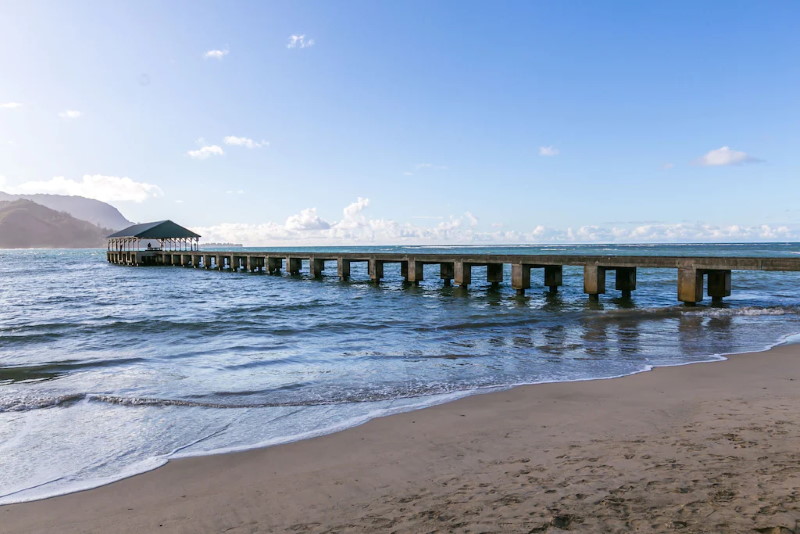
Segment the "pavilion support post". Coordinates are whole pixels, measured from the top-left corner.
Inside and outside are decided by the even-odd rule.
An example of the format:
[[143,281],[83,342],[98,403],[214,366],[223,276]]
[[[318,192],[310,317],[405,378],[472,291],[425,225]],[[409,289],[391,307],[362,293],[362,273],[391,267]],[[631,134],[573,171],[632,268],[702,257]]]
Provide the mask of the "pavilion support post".
[[703,272],[693,267],[678,268],[678,300],[689,306],[695,305],[698,302],[702,301],[703,297]]
[[302,262],[301,258],[292,258],[290,257],[286,259],[287,270],[290,275],[298,275],[300,272],[302,266]]
[[635,267],[626,267],[624,268],[620,267],[615,269],[615,288],[621,292],[623,298],[630,298],[632,293],[636,288],[636,278],[637,272]]
[[590,300],[595,301],[599,299],[599,295],[605,293],[605,280],[606,268],[596,265],[584,265],[584,292],[589,295]]
[[720,303],[724,297],[727,297],[731,295],[731,270],[710,270],[708,273],[708,290],[707,294],[711,297],[713,303]]
[[530,277],[531,269],[531,265],[517,264],[512,264],[512,288],[516,290],[517,296],[525,296],[525,290],[531,287]]
[[459,287],[467,288],[471,282],[471,271],[472,265],[468,263],[461,261],[454,262],[454,268],[455,282]]
[[492,287],[498,287],[503,281],[503,264],[499,263],[493,263],[487,265],[487,281],[491,283]]
[[343,258],[337,258],[337,273],[341,281],[346,281],[350,278],[351,268],[351,261]]
[[374,259],[370,259],[368,262],[368,266],[369,276],[372,282],[379,284],[384,275],[384,265],[383,261]]
[[544,285],[549,288],[550,293],[554,293],[558,292],[558,288],[563,285],[563,266],[559,265],[549,265],[544,267]]
[[440,264],[440,277],[443,281],[444,286],[447,287],[451,286],[451,282],[454,277],[454,263],[450,262],[444,262]]

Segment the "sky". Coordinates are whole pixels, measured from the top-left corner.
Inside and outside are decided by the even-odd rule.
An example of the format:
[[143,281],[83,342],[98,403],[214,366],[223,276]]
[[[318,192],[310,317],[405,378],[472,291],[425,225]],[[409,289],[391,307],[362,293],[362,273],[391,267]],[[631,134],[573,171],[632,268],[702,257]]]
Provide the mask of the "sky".
[[110,202],[134,223],[170,219],[203,233],[205,240],[261,245],[772,241],[800,240],[800,3],[793,1],[454,1],[76,1],[0,0],[0,192],[76,194]]

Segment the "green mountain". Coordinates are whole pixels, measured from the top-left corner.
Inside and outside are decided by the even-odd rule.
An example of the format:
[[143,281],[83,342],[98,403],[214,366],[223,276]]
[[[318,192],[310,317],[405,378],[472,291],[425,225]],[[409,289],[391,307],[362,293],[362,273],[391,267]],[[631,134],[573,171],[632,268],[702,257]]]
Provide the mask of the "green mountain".
[[0,201],[0,248],[83,248],[104,247],[105,237],[112,232],[82,220],[77,219],[67,213],[53,210],[29,200]]
[[119,230],[134,224],[129,221],[112,205],[93,199],[77,196],[46,194],[12,195],[0,191],[0,201],[13,201],[22,199],[29,200],[41,205],[60,212],[65,212],[80,220],[84,220],[103,228]]

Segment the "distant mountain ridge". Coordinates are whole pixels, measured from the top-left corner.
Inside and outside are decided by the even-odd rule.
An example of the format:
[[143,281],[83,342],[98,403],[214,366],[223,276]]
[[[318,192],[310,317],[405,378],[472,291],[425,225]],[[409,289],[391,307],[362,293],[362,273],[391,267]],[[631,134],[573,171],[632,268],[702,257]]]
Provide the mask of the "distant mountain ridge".
[[0,202],[4,201],[29,200],[58,212],[65,212],[77,219],[89,222],[99,227],[117,231],[132,225],[133,223],[125,218],[114,206],[98,200],[77,196],[46,194],[14,195],[0,191]]
[[112,230],[99,227],[85,220],[80,220],[65,212],[54,210],[26,199],[19,199],[11,201],[0,201],[0,248],[91,248],[104,246],[106,237]]

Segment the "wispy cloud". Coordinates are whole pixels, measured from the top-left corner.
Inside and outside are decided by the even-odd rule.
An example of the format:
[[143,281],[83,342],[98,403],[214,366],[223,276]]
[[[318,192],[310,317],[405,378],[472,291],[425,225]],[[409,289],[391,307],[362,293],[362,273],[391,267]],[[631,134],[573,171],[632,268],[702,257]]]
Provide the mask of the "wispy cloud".
[[288,39],[287,48],[293,49],[294,48],[308,48],[314,46],[315,42],[314,39],[306,39],[306,35],[291,35]]
[[269,146],[269,142],[263,140],[258,142],[246,137],[226,136],[223,141],[227,145],[237,146],[241,146],[245,147],[249,149],[259,148]]
[[35,194],[39,193],[83,196],[107,202],[116,201],[129,201],[139,203],[151,198],[162,196],[164,192],[157,185],[135,181],[128,177],[97,175],[84,175],[81,180],[68,179],[62,176],[56,176],[49,180],[25,182],[16,186],[5,188],[6,192],[13,194]]
[[727,146],[722,147],[708,152],[697,160],[696,163],[703,166],[722,166],[737,165],[760,162],[761,160],[741,151],[734,150]]
[[229,54],[229,49],[213,49],[205,52],[203,56],[206,59],[211,59],[222,60],[225,56]]
[[68,109],[61,112],[57,115],[63,119],[75,119],[80,118],[83,114],[81,111]]
[[560,154],[560,150],[555,147],[551,145],[549,146],[540,146],[538,150],[539,156],[552,157],[556,156]]
[[215,145],[207,145],[209,146],[204,146],[196,150],[190,150],[186,152],[191,158],[203,160],[208,158],[212,156],[220,156],[224,155],[224,151],[221,146]]
[[667,170],[671,169],[675,167],[674,163],[669,162],[661,165],[661,167],[663,170]]
[[18,102],[7,102],[3,103],[0,103],[0,109],[18,109],[24,106],[23,105],[23,104]]

